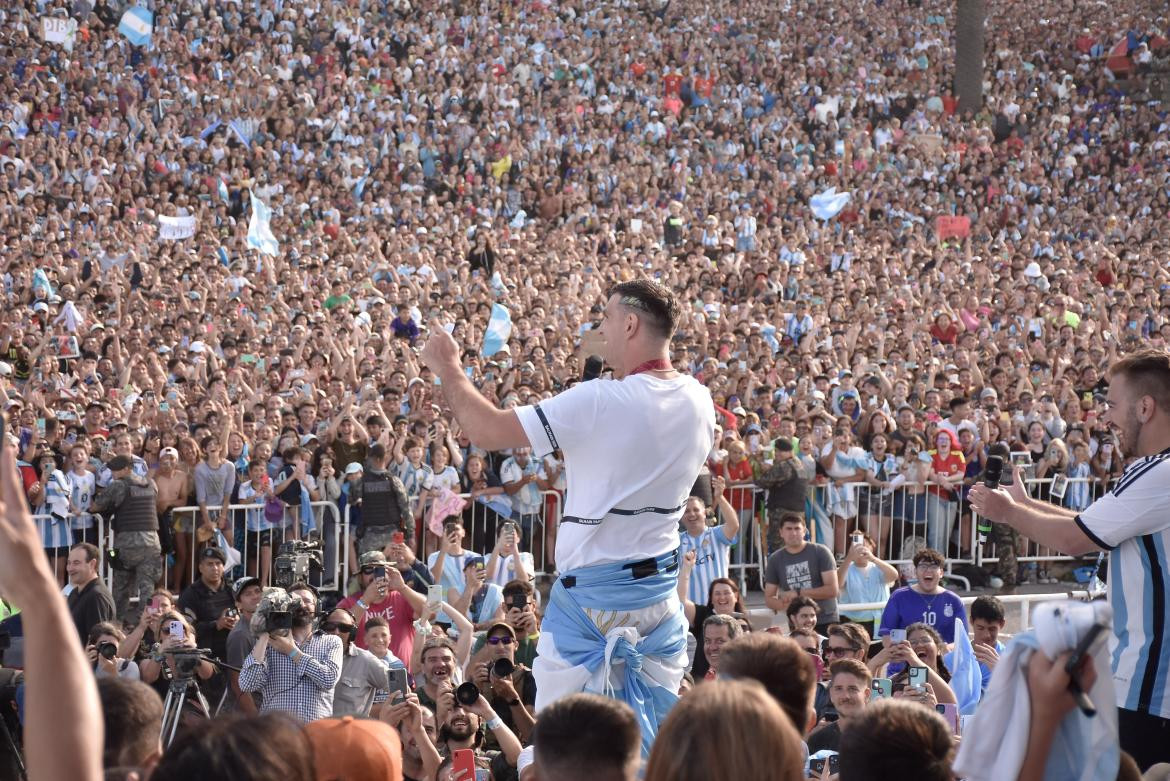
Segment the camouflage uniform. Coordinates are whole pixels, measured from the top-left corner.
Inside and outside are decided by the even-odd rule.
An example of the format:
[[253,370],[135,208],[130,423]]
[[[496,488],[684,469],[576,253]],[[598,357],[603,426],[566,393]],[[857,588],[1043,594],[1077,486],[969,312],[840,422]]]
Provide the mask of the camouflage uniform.
[[1019,535],[1017,531],[1006,523],[993,523],[989,537],[994,546],[994,551],[998,560],[994,569],[995,574],[1003,580],[1005,586],[1017,585],[1018,581],[1017,547],[1019,539]]
[[[118,533],[116,537],[116,548],[122,568],[113,571],[113,594],[118,615],[127,625],[136,626],[140,618],[141,609],[149,600],[164,572],[159,538],[156,532],[131,531]],[[135,596],[139,597],[139,604],[131,610],[130,599]]]

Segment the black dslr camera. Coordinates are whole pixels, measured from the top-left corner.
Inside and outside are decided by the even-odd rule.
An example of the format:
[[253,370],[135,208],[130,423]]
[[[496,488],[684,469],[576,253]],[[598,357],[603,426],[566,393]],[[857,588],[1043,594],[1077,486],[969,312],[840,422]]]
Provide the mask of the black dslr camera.
[[314,569],[321,570],[323,566],[322,550],[319,540],[309,543],[297,540],[283,542],[279,547],[274,562],[274,585],[287,589],[295,583],[308,580],[310,571]]

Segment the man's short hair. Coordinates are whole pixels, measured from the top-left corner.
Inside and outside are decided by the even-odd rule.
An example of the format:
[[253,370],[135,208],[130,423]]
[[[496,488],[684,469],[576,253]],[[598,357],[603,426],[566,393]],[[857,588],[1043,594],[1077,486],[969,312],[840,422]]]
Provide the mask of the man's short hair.
[[99,559],[100,557],[100,551],[98,547],[88,542],[80,542],[73,545],[71,550],[82,549],[86,555],[86,562],[89,563]]
[[441,648],[447,650],[454,656],[455,652],[454,645],[448,637],[442,636],[433,636],[427,638],[420,654],[420,660],[425,661],[427,654],[434,649]]
[[915,553],[911,560],[916,567],[923,563],[931,564],[935,564],[942,568],[945,564],[945,557],[939,551],[929,548],[924,548]]
[[896,699],[881,699],[864,708],[855,718],[849,729],[842,732],[839,748],[841,781],[884,781],[891,778],[913,778],[917,781],[952,781],[951,761],[953,745],[951,731],[944,719],[937,713],[918,704]]
[[865,681],[865,686],[868,688],[873,679],[872,673],[864,663],[856,659],[845,658],[837,660],[832,663],[829,668],[830,674],[830,680],[839,674],[850,674],[861,680]]
[[502,591],[503,598],[506,604],[512,597],[522,595],[526,596],[530,602],[534,602],[535,593],[535,589],[531,583],[525,580],[515,579],[508,582],[503,586]]
[[383,627],[389,629],[388,621],[384,617],[378,616],[373,616],[366,619],[364,626],[364,630],[367,634],[372,628]]
[[755,632],[742,635],[723,647],[720,655],[719,672],[721,676],[736,679],[752,679],[758,681],[787,714],[802,735],[807,730],[817,679],[816,669],[810,655],[793,640],[771,633]]
[[807,607],[811,607],[819,613],[819,608],[816,602],[809,597],[801,595],[792,599],[786,608],[786,614],[789,619],[793,619],[800,610]]
[[537,770],[540,778],[561,781],[609,781],[613,779],[632,779],[640,756],[641,733],[631,707],[620,701],[590,693],[578,693],[561,699],[541,711],[532,735]]
[[869,646],[871,642],[871,638],[865,628],[858,624],[849,622],[830,625],[827,632],[829,637],[838,636],[844,639],[852,646],[861,651],[865,651]]
[[784,712],[756,681],[737,680],[699,686],[676,704],[661,726],[645,770],[644,781],[673,781],[709,776],[711,767],[719,769],[714,778],[769,779],[775,781],[799,781],[802,777],[804,753],[798,732]]
[[734,639],[743,633],[741,624],[733,616],[721,614],[712,614],[703,621],[702,628],[704,635],[706,628],[713,626],[723,626],[727,628],[728,640]]
[[1108,374],[1110,378],[1124,377],[1138,397],[1147,395],[1153,398],[1157,407],[1164,413],[1170,413],[1170,352],[1156,349],[1142,349],[1117,361],[1110,368]]
[[625,307],[637,310],[654,335],[667,340],[673,335],[680,316],[680,310],[676,299],[671,289],[648,279],[638,279],[615,285],[610,291],[610,296],[618,296],[620,303]]
[[1006,623],[1006,617],[1005,606],[996,596],[984,595],[975,599],[970,608],[969,617],[973,621],[978,619],[992,623]]
[[139,681],[116,677],[97,678],[98,693],[105,722],[105,739],[103,762],[105,768],[126,767],[143,767],[161,748],[160,738],[163,716],[163,704],[158,694],[149,686]]
[[377,442],[369,447],[368,455],[370,460],[376,462],[381,462],[386,456],[386,448],[382,443]]
[[795,513],[787,513],[781,517],[780,524],[781,527],[788,525],[805,525],[805,519],[802,515]]

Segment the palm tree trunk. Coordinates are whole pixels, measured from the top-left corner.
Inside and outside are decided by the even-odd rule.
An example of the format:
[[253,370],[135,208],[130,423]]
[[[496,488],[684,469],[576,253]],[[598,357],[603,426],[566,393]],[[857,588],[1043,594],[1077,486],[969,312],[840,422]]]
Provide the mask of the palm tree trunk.
[[984,24],[986,15],[985,0],[956,0],[956,30],[955,89],[958,99],[958,111],[963,112],[978,112],[983,106]]

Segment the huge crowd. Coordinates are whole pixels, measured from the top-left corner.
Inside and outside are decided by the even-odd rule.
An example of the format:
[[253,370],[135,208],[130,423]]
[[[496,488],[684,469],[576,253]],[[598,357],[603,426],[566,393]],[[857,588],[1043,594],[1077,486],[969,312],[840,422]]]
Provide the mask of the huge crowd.
[[[719,435],[680,530],[688,578],[679,587],[696,639],[695,693],[719,689],[705,635],[734,644],[745,614],[735,579],[719,581],[719,556],[770,558],[760,585],[798,644],[830,648],[843,618],[850,647],[889,635],[881,612],[836,616],[841,588],[863,603],[905,582],[932,593],[945,559],[974,560],[977,542],[965,494],[993,453],[1019,464],[1035,496],[1080,510],[1120,475],[1128,457],[1103,421],[1108,365],[1138,347],[1166,348],[1170,330],[1170,125],[1165,98],[1170,22],[1164,4],[1140,0],[1124,8],[1057,0],[987,5],[983,108],[959,113],[953,92],[955,4],[933,0],[838,2],[457,3],[445,0],[184,2],[155,6],[149,44],[136,47],[119,27],[126,8],[110,0],[27,0],[0,7],[0,246],[6,307],[0,315],[0,393],[25,497],[59,586],[84,587],[108,567],[109,512],[149,483],[159,529],[118,531],[114,593],[73,611],[93,666],[169,688],[168,650],[197,643],[242,671],[200,663],[196,675],[232,709],[288,711],[302,719],[371,712],[400,730],[408,777],[470,777],[437,768],[487,733],[492,778],[506,778],[545,721],[533,717],[530,668],[540,621],[539,575],[555,572],[556,518],[566,481],[559,458],[478,450],[454,420],[419,350],[431,331],[444,328],[463,346],[465,370],[486,398],[505,408],[536,402],[581,380],[611,285],[646,276],[672,288],[686,307],[670,349],[675,366],[710,388]],[[292,635],[309,631],[338,670],[369,648],[378,666],[407,669],[411,694],[399,702],[380,684],[344,708],[284,690],[255,672],[267,653],[285,657],[287,637],[255,650],[265,610],[293,614]],[[1006,585],[1051,574],[1015,561],[1028,542],[997,525],[994,574]],[[273,593],[283,541],[323,541],[322,563]],[[835,574],[833,583],[790,583],[776,556],[800,554],[808,530],[820,543],[805,572]],[[954,643],[954,627],[927,628],[877,667]],[[767,710],[768,702],[738,691],[734,703],[699,702],[689,719],[730,707]],[[815,216],[809,200],[831,188],[851,196],[830,219]],[[590,757],[553,718],[545,738],[567,757]],[[216,735],[181,737],[173,762],[203,755]],[[44,40],[44,19],[76,20],[65,44]],[[459,705],[452,684],[467,679],[492,696]],[[296,744],[296,725],[267,723],[275,746]],[[618,719],[595,701],[560,719]],[[339,613],[320,608],[320,585],[347,596]],[[488,325],[503,304],[512,327],[501,342]],[[961,235],[940,237],[940,218],[967,218]],[[541,777],[573,778],[550,754]],[[681,778],[684,771],[652,763],[647,777]],[[984,665],[997,647],[976,633],[976,654]],[[269,209],[274,253],[255,223]],[[21,589],[1,580],[4,614]],[[517,667],[513,677],[488,670],[501,657]],[[934,676],[918,694],[943,704]],[[830,683],[843,659],[818,668]],[[300,650],[283,672],[293,682]]]

